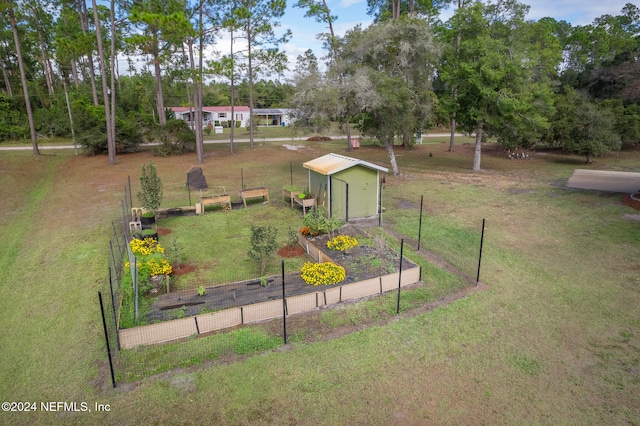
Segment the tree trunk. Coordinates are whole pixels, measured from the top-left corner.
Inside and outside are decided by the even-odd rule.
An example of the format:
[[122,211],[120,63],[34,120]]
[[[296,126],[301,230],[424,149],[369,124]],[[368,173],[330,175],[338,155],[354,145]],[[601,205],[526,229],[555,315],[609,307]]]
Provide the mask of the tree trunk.
[[[92,91],[92,98],[95,106],[99,106],[99,102],[95,80],[95,69],[93,61],[93,52],[90,50],[87,54],[88,65],[89,69],[89,78],[91,83]],[[78,12],[79,12],[81,25],[83,36],[87,37],[88,25],[88,19],[86,5],[85,1],[79,1],[79,5]]]
[[394,176],[398,176],[400,173],[397,164],[394,151],[393,143],[393,139],[390,140],[392,141],[385,141],[384,144],[385,149],[386,149],[389,156],[390,162],[392,167],[392,171]]
[[160,59],[158,49],[158,43],[157,34],[154,34],[153,59],[154,65],[154,69],[156,84],[156,101],[159,123],[162,126],[166,125],[166,116],[165,112],[163,96],[162,79],[160,63]]
[[193,38],[190,37],[187,42],[189,54],[189,58],[191,77],[194,84],[193,103],[194,107],[192,108],[193,114],[191,122],[192,122],[192,128],[196,137],[196,155],[198,164],[202,164],[204,156],[203,147],[202,132],[197,131],[198,128],[202,129],[202,107],[198,97],[197,82],[197,72],[195,66],[195,62],[193,48]]
[[250,149],[253,150],[254,148],[254,127],[255,127],[253,111],[253,79],[252,56],[251,27],[251,21],[249,17],[247,25],[247,36],[248,78],[249,100],[249,115],[250,113],[249,121],[250,127],[249,131],[250,139]]
[[[327,5],[326,0],[323,0],[323,5],[326,12],[326,21],[328,24],[330,32],[330,46],[334,55],[334,60],[337,64],[339,57],[339,55],[336,44],[336,39],[334,30],[333,25],[333,20],[329,9]],[[352,153],[353,147],[351,141],[351,131],[349,123],[349,113],[348,102],[345,98],[346,113],[345,111],[345,129],[347,137],[347,151]],[[343,79],[341,74],[339,78],[340,85],[342,85]]]
[[233,28],[231,31],[231,47],[230,52],[232,65],[231,65],[230,88],[231,114],[231,126],[230,133],[229,152],[232,156],[234,153],[234,144],[235,122],[235,83],[235,65],[233,49]]
[[450,141],[448,152],[454,152],[454,146],[456,127],[456,113],[455,110],[452,114],[451,122]]
[[409,131],[405,130],[402,135],[403,145],[404,148],[410,148],[411,144],[411,135]]
[[32,8],[31,11],[34,15],[34,19],[36,26],[36,30],[41,56],[41,60],[46,83],[49,96],[54,94],[52,74],[52,70],[50,62],[48,58],[47,51],[39,24],[39,14],[36,8]]
[[203,55],[204,57],[203,48],[203,2],[200,2],[199,7],[199,56],[198,71],[197,75],[198,79],[195,86],[195,91],[197,94],[196,102],[197,112],[197,119],[196,140],[200,142],[200,154],[199,163],[204,162],[204,152],[203,129]]
[[12,87],[9,80],[3,60],[0,57],[0,67],[2,70],[4,81],[8,96],[13,97]]
[[348,152],[352,152],[353,150],[353,148],[351,140],[351,130],[349,124],[349,120],[348,113],[345,118],[345,128],[347,137],[348,151]]
[[476,136],[475,145],[475,149],[473,167],[472,171],[480,171],[481,157],[481,145],[483,130],[483,122],[481,119],[477,124]]
[[24,65],[22,55],[17,25],[13,9],[12,7],[8,7],[8,13],[12,29],[21,79],[25,101],[25,105],[28,119],[33,150],[33,155],[36,156],[40,154],[37,142],[37,135],[35,129],[34,120],[29,93]]
[[[116,73],[115,69],[117,65],[116,50],[116,33],[115,10],[115,0],[111,0],[110,9],[111,40],[110,65],[110,69],[111,73],[110,77],[111,99],[111,129],[114,146],[115,149],[116,137],[116,128],[115,124],[116,120],[116,96],[115,83]],[[114,160],[115,158],[115,152],[114,154]]]
[[591,153],[587,153],[586,156],[586,164],[592,164],[593,162],[592,158],[592,154]]
[[110,103],[108,91],[104,51],[102,41],[100,23],[97,10],[96,0],[92,0],[93,11],[98,51],[98,55],[100,67],[102,88],[104,103],[107,139],[108,157],[110,166],[116,164],[116,151],[114,135],[112,131],[113,128],[111,124],[112,123]]
[[70,64],[71,68],[72,78],[73,76],[73,82],[76,89],[79,88],[80,84],[80,80],[78,74],[78,72],[75,60],[72,60]]

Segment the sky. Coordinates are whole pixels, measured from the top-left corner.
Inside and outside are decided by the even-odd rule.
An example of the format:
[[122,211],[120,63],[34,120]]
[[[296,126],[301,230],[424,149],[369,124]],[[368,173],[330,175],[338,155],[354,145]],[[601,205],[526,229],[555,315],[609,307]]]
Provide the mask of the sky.
[[[533,20],[538,20],[544,17],[552,17],[558,20],[565,20],[574,26],[591,24],[595,18],[606,14],[619,15],[626,3],[633,2],[629,0],[519,0],[531,7],[526,19]],[[289,61],[289,68],[293,70],[298,55],[302,55],[307,49],[311,48],[319,59],[326,55],[321,42],[317,40],[316,35],[327,30],[323,24],[316,23],[314,19],[304,17],[305,10],[293,7],[294,1],[289,0],[286,12],[281,21],[281,28],[287,28],[291,30],[292,36],[291,40],[280,48],[287,54]],[[372,17],[367,15],[367,0],[327,0],[328,7],[338,18],[334,26],[337,35],[343,35],[348,30],[359,24],[365,27],[372,23]],[[453,7],[443,13],[441,20],[447,20],[454,11]],[[452,1],[452,6],[456,3]]]
[[[565,20],[574,26],[591,24],[594,19],[606,14],[613,15],[619,15],[623,7],[633,0],[519,0],[530,6],[530,11],[526,18],[530,20],[538,20],[544,17],[551,17],[557,20]],[[287,43],[280,46],[280,50],[284,51],[288,58],[290,71],[281,76],[275,75],[264,75],[260,77],[267,79],[289,79],[292,75],[291,71],[295,68],[297,56],[304,54],[307,49],[312,49],[319,61],[322,69],[323,65],[322,57],[327,55],[316,35],[328,31],[325,24],[318,23],[312,18],[304,18],[305,10],[293,7],[295,0],[287,0],[287,7],[284,17],[280,20],[281,26],[279,30],[289,29],[292,33],[292,39]],[[339,37],[360,23],[365,28],[374,21],[367,13],[367,0],[326,0],[331,13],[338,17],[334,24],[334,29]],[[230,49],[230,38],[228,34],[222,32],[217,39],[216,50],[221,54],[228,54]],[[455,0],[451,0],[452,7],[441,14],[441,20],[446,21],[454,12]],[[242,49],[241,42],[236,41],[234,51]],[[215,59],[215,54],[208,52],[205,59]]]

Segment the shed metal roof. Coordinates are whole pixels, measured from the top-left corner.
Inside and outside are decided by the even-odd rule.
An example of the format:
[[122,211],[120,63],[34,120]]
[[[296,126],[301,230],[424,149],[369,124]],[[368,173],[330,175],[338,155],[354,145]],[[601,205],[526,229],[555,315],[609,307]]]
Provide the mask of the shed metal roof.
[[339,172],[354,166],[358,165],[384,172],[388,172],[388,169],[365,161],[333,153],[330,153],[310,161],[303,163],[303,167],[324,175],[328,176]]

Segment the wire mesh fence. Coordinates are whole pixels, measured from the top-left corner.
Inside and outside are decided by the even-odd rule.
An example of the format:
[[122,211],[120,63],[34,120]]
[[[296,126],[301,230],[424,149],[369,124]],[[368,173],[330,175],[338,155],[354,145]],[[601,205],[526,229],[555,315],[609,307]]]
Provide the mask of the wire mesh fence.
[[[400,302],[405,288],[420,281],[421,268],[391,249],[384,257],[382,239],[359,228],[353,228],[361,242],[363,256],[331,252],[322,238],[308,239],[296,233],[295,246],[302,250],[302,256],[274,260],[263,270],[252,264],[241,251],[233,251],[229,246],[249,247],[250,227],[257,217],[286,222],[299,215],[275,193],[267,206],[257,193],[257,200],[241,206],[241,198],[235,198],[232,211],[206,211],[199,217],[189,214],[161,218],[157,227],[171,232],[158,237],[162,251],[141,255],[135,251],[140,242],[130,238],[132,192],[129,180],[124,187],[122,217],[113,222],[110,243],[108,283],[100,294],[106,343],[111,363],[114,384],[132,381],[175,368],[199,364],[205,361],[275,348],[285,343],[332,332],[339,315],[321,316],[346,302],[385,295],[378,304],[389,315],[397,314],[403,307]],[[331,262],[345,267],[345,281],[329,286],[311,286],[301,275],[301,266],[306,262]],[[270,187],[281,188],[294,178],[271,177],[263,172],[242,170],[239,187],[248,188],[263,182]],[[160,258],[171,264],[171,273],[153,275],[148,272]],[[188,247],[180,247],[180,238],[191,242]],[[367,269],[376,270],[373,275],[365,273]]]

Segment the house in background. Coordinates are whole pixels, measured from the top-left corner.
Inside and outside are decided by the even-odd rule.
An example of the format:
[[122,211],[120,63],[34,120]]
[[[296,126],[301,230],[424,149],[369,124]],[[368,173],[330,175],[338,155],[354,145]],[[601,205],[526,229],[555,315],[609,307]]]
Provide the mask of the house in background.
[[[232,117],[230,106],[207,106],[202,108],[203,116],[203,127],[215,126],[217,121],[220,126],[228,127],[228,125],[222,123],[228,123],[232,120],[240,122],[239,126],[244,127],[248,126],[250,116],[249,113],[249,107],[245,106],[234,106],[234,112],[235,118]],[[195,109],[192,107],[169,107],[168,109],[174,113],[176,119],[180,119],[186,121],[190,127],[193,127],[195,118]]]
[[345,220],[370,217],[378,215],[381,198],[381,185],[380,172],[388,173],[388,169],[365,161],[337,154],[330,153],[304,163],[303,167],[309,170],[309,192],[316,200],[316,205],[326,207],[330,217],[337,217]]
[[253,113],[256,118],[258,126],[290,126],[295,120],[295,110],[284,108],[254,108]]

